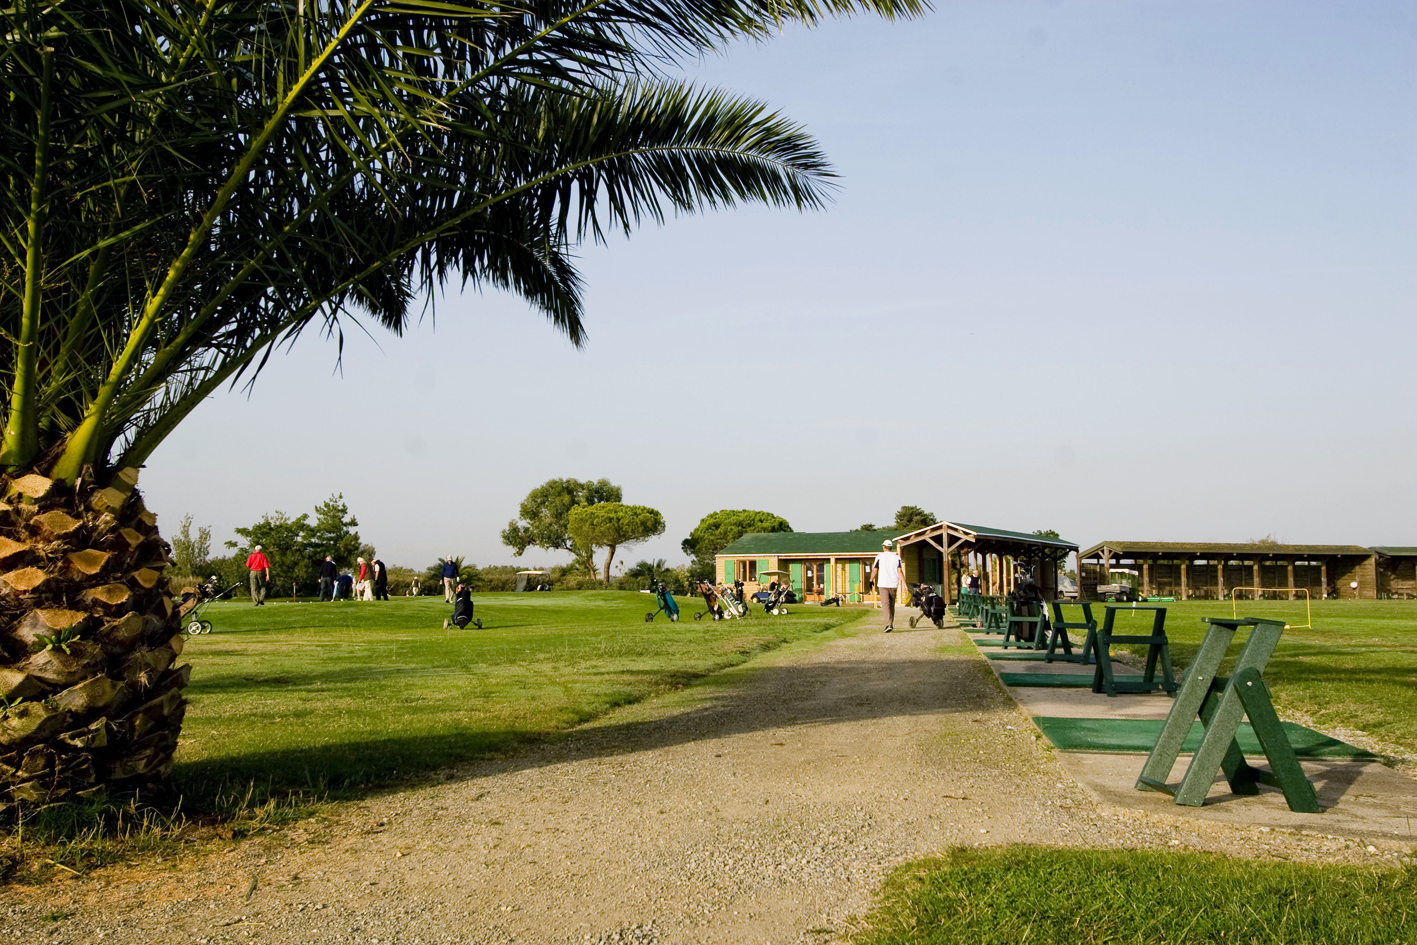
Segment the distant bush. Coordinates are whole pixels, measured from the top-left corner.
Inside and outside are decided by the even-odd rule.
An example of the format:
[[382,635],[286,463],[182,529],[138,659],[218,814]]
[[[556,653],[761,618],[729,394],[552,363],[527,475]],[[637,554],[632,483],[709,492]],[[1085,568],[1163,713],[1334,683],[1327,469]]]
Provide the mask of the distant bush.
[[388,578],[388,593],[392,596],[406,596],[415,576],[420,577],[420,593],[427,593],[426,589],[422,585],[426,583],[418,572],[411,568],[399,566],[388,566],[387,570]]

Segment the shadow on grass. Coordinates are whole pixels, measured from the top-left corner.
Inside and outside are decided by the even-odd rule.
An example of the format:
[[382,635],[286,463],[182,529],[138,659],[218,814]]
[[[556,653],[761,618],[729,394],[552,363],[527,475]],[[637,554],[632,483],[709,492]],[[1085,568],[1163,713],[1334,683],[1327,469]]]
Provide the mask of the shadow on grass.
[[[202,811],[206,798],[230,791],[235,784],[254,783],[264,793],[303,792],[347,801],[425,780],[432,774],[459,767],[456,777],[474,777],[555,763],[626,754],[783,727],[830,725],[904,716],[957,713],[996,709],[1007,701],[979,660],[965,656],[928,660],[864,661],[748,669],[746,679],[689,693],[697,704],[662,718],[616,722],[575,730],[574,726],[639,699],[630,693],[607,693],[593,709],[568,718],[564,727],[553,730],[520,730],[513,728],[472,728],[451,732],[404,734],[324,745],[303,745],[179,764],[171,782],[189,810]],[[674,684],[692,682],[683,675]]]

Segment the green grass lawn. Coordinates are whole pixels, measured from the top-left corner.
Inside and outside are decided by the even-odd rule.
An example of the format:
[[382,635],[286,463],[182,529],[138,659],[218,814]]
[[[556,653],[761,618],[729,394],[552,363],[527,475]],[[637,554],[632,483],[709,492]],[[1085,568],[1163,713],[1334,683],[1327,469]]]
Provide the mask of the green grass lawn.
[[1082,850],[1016,846],[981,850],[961,849],[899,868],[885,886],[882,904],[868,919],[867,929],[854,937],[856,945],[1153,945],[1380,945],[1417,942],[1417,872],[1255,861],[1182,851]]
[[451,610],[440,598],[398,599],[387,602],[273,602],[259,609],[245,603],[212,604],[204,613],[217,627],[212,634],[189,637],[183,657],[195,666],[187,694],[190,700],[174,773],[175,785],[194,801],[254,780],[261,794],[313,790],[317,795],[340,796],[405,780],[529,740],[547,738],[623,704],[678,687],[764,650],[853,621],[860,611],[799,605],[787,616],[769,617],[758,608],[747,620],[695,622],[693,614],[705,608],[697,599],[681,600],[683,620],[671,624],[662,614],[649,624],[643,617],[656,606],[652,595],[609,591],[541,594],[483,594],[474,601],[486,629],[444,630],[441,621]]
[[[1360,730],[1409,752],[1417,752],[1417,601],[1315,601],[1312,605],[1312,628],[1286,630],[1266,672],[1277,706],[1303,713],[1321,726],[1337,726]],[[1156,604],[1167,608],[1166,628],[1177,669],[1189,664],[1207,628],[1200,617],[1230,617],[1233,609],[1230,601],[1185,601]],[[1281,619],[1293,625],[1308,622],[1302,601],[1239,601],[1238,615]],[[1117,632],[1136,632],[1149,625],[1150,613],[1118,615]],[[1245,632],[1241,630],[1230,653],[1237,653]],[[1094,613],[1100,625],[1104,611],[1094,604]]]

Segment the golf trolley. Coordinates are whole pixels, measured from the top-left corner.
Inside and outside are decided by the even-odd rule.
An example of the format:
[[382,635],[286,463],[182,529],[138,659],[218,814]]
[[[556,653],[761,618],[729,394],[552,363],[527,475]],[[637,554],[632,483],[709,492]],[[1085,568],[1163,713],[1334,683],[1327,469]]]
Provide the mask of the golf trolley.
[[710,616],[715,620],[738,618],[746,616],[747,608],[728,585],[718,588],[708,581],[699,581],[696,586],[696,591],[705,600],[708,610],[695,614],[695,621],[700,620],[705,616]]
[[911,588],[911,606],[921,609],[921,614],[909,617],[909,626],[914,629],[921,618],[930,620],[938,628],[943,628],[943,622],[946,612],[946,604],[944,598],[937,593],[933,585],[922,583]]
[[664,613],[672,623],[679,620],[680,609],[666,585],[662,582],[655,582],[654,587],[659,610],[645,615],[645,622],[652,622],[659,613]]
[[213,628],[213,624],[201,616],[208,604],[223,597],[229,597],[233,591],[242,586],[240,581],[223,590],[220,588],[218,576],[213,575],[207,581],[200,584],[192,591],[184,591],[178,608],[184,622],[184,631],[192,635],[210,633]]

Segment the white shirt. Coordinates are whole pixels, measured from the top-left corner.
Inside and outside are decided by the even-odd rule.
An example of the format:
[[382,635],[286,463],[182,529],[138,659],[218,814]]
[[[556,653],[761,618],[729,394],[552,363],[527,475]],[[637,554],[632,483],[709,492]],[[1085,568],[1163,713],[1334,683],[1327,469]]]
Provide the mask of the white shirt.
[[893,551],[883,551],[876,556],[872,566],[877,572],[877,586],[887,588],[899,588],[899,573],[902,559]]

